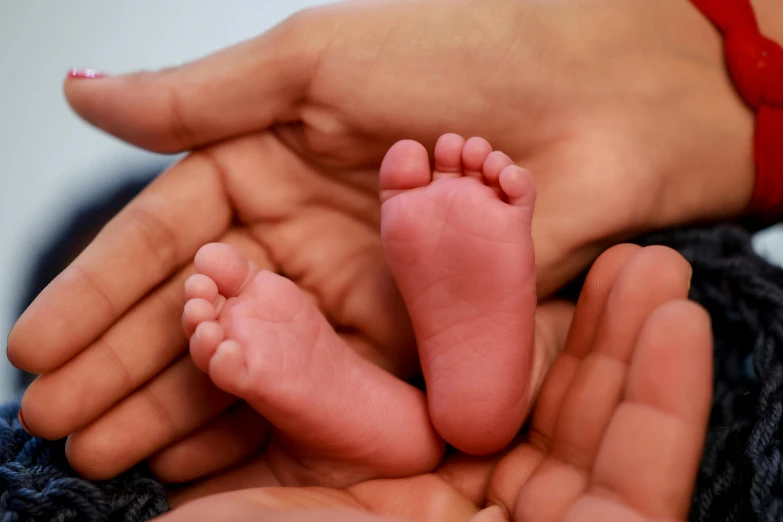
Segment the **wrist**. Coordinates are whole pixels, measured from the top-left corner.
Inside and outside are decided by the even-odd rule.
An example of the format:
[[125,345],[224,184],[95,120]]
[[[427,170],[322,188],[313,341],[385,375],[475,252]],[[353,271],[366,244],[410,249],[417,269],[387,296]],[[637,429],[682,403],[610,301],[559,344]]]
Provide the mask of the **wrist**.
[[678,67],[684,71],[679,81],[680,92],[673,104],[684,120],[677,137],[682,155],[671,154],[663,167],[669,187],[661,193],[660,208],[669,210],[668,215],[661,215],[659,226],[675,223],[733,218],[742,214],[750,201],[755,179],[755,166],[753,156],[754,113],[745,105],[733,84],[726,66],[722,37],[716,27],[686,0],[681,2],[682,10],[677,28],[679,54],[682,61]]

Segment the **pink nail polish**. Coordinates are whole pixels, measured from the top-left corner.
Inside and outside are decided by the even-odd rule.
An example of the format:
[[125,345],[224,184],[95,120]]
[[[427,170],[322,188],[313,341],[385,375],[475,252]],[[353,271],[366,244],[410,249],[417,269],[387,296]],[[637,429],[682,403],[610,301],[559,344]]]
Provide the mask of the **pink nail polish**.
[[68,77],[76,79],[98,79],[107,76],[106,74],[100,71],[92,69],[86,68],[73,68],[68,71]]
[[18,419],[22,427],[27,433],[32,435],[29,429],[24,420],[24,419],[21,408],[18,413]]

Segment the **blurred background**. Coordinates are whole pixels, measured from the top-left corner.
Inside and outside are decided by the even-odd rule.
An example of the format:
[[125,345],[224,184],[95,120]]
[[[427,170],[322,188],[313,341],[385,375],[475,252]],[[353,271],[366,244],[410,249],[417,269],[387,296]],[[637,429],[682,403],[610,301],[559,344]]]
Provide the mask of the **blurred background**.
[[[70,67],[91,67],[115,74],[143,68],[152,69],[183,63],[262,32],[301,8],[330,2],[323,0],[227,0],[219,3],[212,0],[131,0],[16,1],[4,0],[0,22],[0,70],[4,75],[0,88],[0,254],[0,335],[3,341],[19,313],[49,279],[62,269],[62,262],[78,252],[95,231],[89,224],[103,221],[174,159],[155,155],[131,148],[85,125],[69,110],[61,93],[61,82]],[[758,236],[757,247],[777,263],[783,261],[783,235],[778,229]],[[9,400],[17,391],[18,379],[4,358],[0,356],[0,401]],[[82,241],[61,241],[67,234]],[[114,205],[99,205],[100,201],[114,201]]]
[[[2,1],[0,12],[0,69],[4,78],[0,86],[0,289],[0,349],[4,354],[5,340],[15,319],[45,277],[60,270],[57,261],[83,245],[56,243],[69,229],[87,237],[92,231],[83,225],[100,220],[112,209],[90,204],[98,200],[124,201],[174,159],[136,150],[87,126],[70,111],[61,93],[61,84],[69,67],[91,67],[115,74],[140,69],[155,69],[188,61],[261,33],[299,9],[329,2],[325,0],[226,0],[218,3],[213,0],[113,0],[74,0],[66,3],[47,0]],[[15,392],[17,380],[4,355],[0,357],[0,401],[8,400]]]

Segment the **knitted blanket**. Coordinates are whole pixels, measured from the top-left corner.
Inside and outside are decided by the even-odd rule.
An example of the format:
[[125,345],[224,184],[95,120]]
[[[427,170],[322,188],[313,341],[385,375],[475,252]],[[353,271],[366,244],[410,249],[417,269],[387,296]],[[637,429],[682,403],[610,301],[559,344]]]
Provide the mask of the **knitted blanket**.
[[51,442],[32,437],[24,431],[17,417],[19,404],[15,402],[0,407],[0,522],[138,522],[148,520],[167,511],[168,506],[163,486],[145,475],[141,469],[132,470],[113,480],[101,483],[92,483],[78,478],[68,465],[65,456],[64,441]]
[[[766,262],[753,251],[749,234],[736,227],[722,226],[669,232],[644,238],[638,243],[668,245],[680,251],[694,267],[691,298],[704,306],[712,316],[715,339],[715,394],[707,438],[689,519],[699,522],[783,522],[783,323],[783,270]],[[18,403],[0,408],[0,522],[105,522],[134,522],[147,520],[167,510],[164,488],[147,476],[142,468],[133,470],[114,480],[103,483],[93,483],[77,478],[64,459],[64,443],[33,439],[22,430],[16,418]]]

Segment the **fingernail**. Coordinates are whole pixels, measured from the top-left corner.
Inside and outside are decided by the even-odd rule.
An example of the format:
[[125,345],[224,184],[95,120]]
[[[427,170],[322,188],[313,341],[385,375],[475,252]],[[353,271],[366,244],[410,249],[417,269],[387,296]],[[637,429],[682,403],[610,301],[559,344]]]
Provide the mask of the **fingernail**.
[[92,69],[86,68],[73,68],[68,71],[68,77],[76,79],[98,79],[107,76],[106,74],[100,71]]
[[21,408],[18,413],[18,419],[22,427],[28,434],[32,435],[32,434],[29,428],[25,422]]

